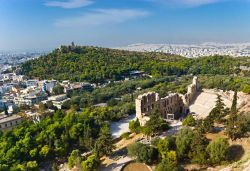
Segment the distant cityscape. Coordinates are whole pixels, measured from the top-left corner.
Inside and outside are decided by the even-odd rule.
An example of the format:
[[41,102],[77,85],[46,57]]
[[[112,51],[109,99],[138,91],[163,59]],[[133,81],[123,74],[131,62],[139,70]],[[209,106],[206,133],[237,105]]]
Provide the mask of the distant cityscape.
[[179,55],[190,58],[206,56],[223,55],[235,57],[239,57],[250,56],[250,43],[236,43],[232,44],[212,43],[203,43],[199,44],[135,44],[124,47],[116,48],[119,49],[127,50],[131,51],[148,52],[160,52]]
[[[206,56],[221,55],[226,55],[234,57],[239,57],[250,56],[250,43],[236,43],[232,44],[212,43],[190,44],[146,44],[142,43],[140,44],[134,44],[123,47],[119,47],[114,49],[121,49],[130,51],[149,52],[160,52],[179,55],[190,58]],[[15,66],[28,60],[32,59],[37,58],[48,53],[48,52],[44,51],[39,52],[0,52],[0,72],[4,71],[12,66]]]
[[0,52],[0,73],[5,70],[6,70],[12,66],[15,66],[28,60],[40,57],[42,55],[44,55],[48,53],[46,52],[14,52]]

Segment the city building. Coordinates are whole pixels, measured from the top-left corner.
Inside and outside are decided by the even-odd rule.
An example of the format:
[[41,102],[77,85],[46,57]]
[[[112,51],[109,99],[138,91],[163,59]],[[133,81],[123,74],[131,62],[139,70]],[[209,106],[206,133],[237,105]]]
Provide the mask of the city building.
[[38,80],[27,80],[26,83],[27,88],[28,87],[33,87],[31,86],[37,87],[38,85]]
[[66,94],[61,94],[63,95],[53,96],[49,97],[48,100],[49,102],[50,100],[53,104],[55,106],[59,109],[61,109],[63,103],[69,100],[70,100],[67,96]]
[[42,80],[44,81],[40,81],[38,84],[39,90],[40,88],[43,92],[47,92],[52,93],[53,92],[53,88],[56,86],[57,82],[56,80]]
[[0,130],[3,131],[9,130],[20,124],[21,124],[21,123],[23,119],[21,116],[17,115],[13,115],[11,116],[7,116],[0,118]]
[[34,111],[26,111],[25,113],[26,117],[35,123],[37,123],[41,121],[42,119],[51,114],[55,111],[54,110],[48,109],[42,112],[42,113]]
[[93,89],[93,85],[92,85],[89,83],[73,83],[69,84],[71,83],[65,81],[65,82],[62,83],[62,84],[64,87],[64,93],[66,93],[68,95],[74,92],[75,91],[77,92],[85,90],[86,91],[92,90]]
[[6,101],[1,99],[0,102],[0,109],[4,109],[6,102]]

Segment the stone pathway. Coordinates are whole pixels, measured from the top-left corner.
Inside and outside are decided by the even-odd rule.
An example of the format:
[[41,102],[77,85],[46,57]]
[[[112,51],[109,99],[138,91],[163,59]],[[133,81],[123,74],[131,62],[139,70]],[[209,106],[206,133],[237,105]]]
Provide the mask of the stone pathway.
[[129,117],[118,122],[112,122],[110,128],[111,132],[113,137],[116,138],[120,137],[122,134],[130,131],[129,128],[129,123],[131,120],[135,120],[136,119],[135,115],[130,115]]

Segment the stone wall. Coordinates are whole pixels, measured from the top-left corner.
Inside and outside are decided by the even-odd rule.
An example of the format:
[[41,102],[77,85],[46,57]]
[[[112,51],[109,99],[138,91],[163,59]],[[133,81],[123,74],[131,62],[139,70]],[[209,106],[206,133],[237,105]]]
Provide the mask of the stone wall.
[[159,101],[159,110],[163,118],[170,119],[176,119],[180,116],[178,115],[181,114],[185,111],[185,107],[183,101],[182,102],[182,98],[179,94],[175,93],[172,93],[174,94],[170,94],[164,98],[161,98]]
[[152,111],[157,110],[161,113],[162,117],[166,119],[178,119],[182,114],[186,114],[189,112],[188,107],[196,94],[200,87],[198,82],[198,78],[194,76],[192,84],[188,86],[187,94],[183,95],[175,93],[172,93],[167,96],[163,98],[160,98],[158,93],[153,92],[149,92],[138,96],[138,97],[135,102],[136,104],[136,116],[139,120],[141,124],[142,125],[143,125],[150,119],[149,116]]
[[187,92],[183,97],[182,95],[183,101],[183,103],[187,106],[189,106],[192,101],[194,98],[194,97],[198,91],[199,91],[200,87],[198,80],[198,77],[195,76],[193,79],[193,80],[192,84],[188,86],[187,91]]
[[159,99],[159,94],[154,92],[149,92],[138,96],[138,98],[136,100],[136,116],[139,120],[142,125],[144,125],[147,120],[149,120],[149,118],[147,117],[150,113],[150,112],[156,108],[158,101],[159,103],[160,97]]

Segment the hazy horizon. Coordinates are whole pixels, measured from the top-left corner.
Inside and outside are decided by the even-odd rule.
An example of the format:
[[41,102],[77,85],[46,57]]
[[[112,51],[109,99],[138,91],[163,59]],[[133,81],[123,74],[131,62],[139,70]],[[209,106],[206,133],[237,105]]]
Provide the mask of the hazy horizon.
[[149,44],[156,45],[193,45],[211,44],[232,45],[238,45],[249,44],[250,46],[250,41],[248,42],[189,42],[191,43],[180,42],[168,43],[170,42],[155,43],[151,42],[146,43],[142,42],[127,44],[119,46],[113,46],[97,45],[83,44],[79,44],[76,42],[73,41],[71,42],[67,42],[63,44],[60,44],[57,46],[49,48],[45,49],[47,48],[24,49],[18,49],[0,50],[1,53],[24,53],[45,52],[49,52],[61,46],[62,45],[71,45],[71,43],[74,42],[76,46],[89,46],[105,48],[119,48],[133,46],[146,44],[144,45],[151,45]]
[[0,2],[0,51],[40,50],[51,50],[63,44],[68,44],[73,41],[80,45],[84,45],[108,47],[119,47],[137,43],[170,44],[178,43],[185,44],[208,42],[237,43],[246,42],[250,42],[250,24],[249,20],[250,16],[250,0],[182,0],[178,1],[170,0],[120,0],[119,2],[112,0],[100,1],[102,0],[41,0],[37,1],[31,0],[9,0]]

